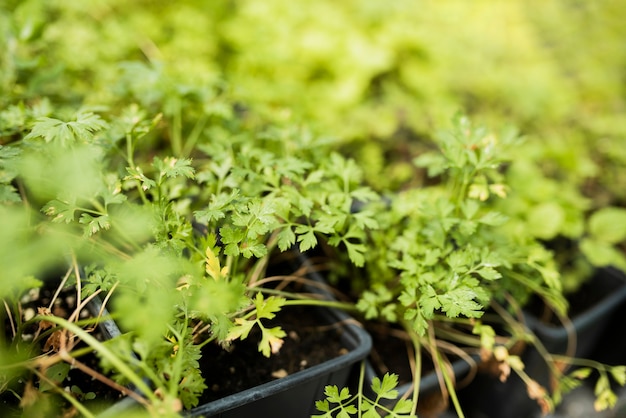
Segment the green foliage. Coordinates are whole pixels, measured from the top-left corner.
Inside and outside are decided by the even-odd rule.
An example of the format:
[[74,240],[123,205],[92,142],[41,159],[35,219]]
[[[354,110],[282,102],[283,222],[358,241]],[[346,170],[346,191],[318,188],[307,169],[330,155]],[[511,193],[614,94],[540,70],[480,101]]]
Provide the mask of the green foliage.
[[47,117],[39,118],[34,124],[30,133],[23,138],[27,141],[37,138],[41,138],[47,143],[53,143],[63,147],[67,147],[74,144],[92,142],[95,133],[107,127],[107,124],[102,120],[100,116],[91,112],[79,111],[76,115],[74,121],[65,122],[61,120]]
[[413,403],[409,400],[398,400],[392,408],[385,407],[381,403],[382,400],[396,400],[399,395],[396,389],[398,382],[398,376],[394,374],[390,374],[386,373],[381,380],[377,377],[373,377],[371,387],[376,397],[375,399],[369,399],[365,397],[360,393],[351,395],[348,388],[342,388],[340,391],[337,386],[332,385],[326,386],[325,391],[326,399],[316,401],[316,406],[317,410],[325,414],[319,415],[314,415],[315,417],[338,418],[348,418],[354,416],[370,418],[380,418],[381,416],[398,417],[416,417],[413,409]]
[[[272,255],[296,247],[305,252],[321,244],[336,247],[356,266],[369,269],[357,307],[367,317],[407,323],[423,338],[441,321],[479,323],[489,303],[510,296],[522,304],[537,294],[561,314],[566,311],[562,290],[574,287],[564,266],[610,265],[624,268],[624,174],[622,67],[626,59],[621,43],[624,7],[603,1],[592,7],[571,8],[560,2],[543,5],[529,14],[523,2],[515,0],[497,5],[427,2],[418,9],[408,0],[387,4],[350,0],[339,4],[325,0],[305,5],[282,1],[203,3],[193,0],[164,4],[142,1],[55,2],[11,1],[0,4],[0,298],[5,301],[13,342],[0,348],[4,375],[8,358],[29,366],[11,374],[45,389],[35,397],[25,382],[17,389],[39,400],[23,413],[54,414],[58,396],[70,402],[91,397],[84,387],[63,394],[42,382],[61,380],[67,363],[56,363],[37,376],[42,356],[20,357],[42,341],[23,341],[31,323],[18,315],[22,296],[71,264],[72,272],[67,275],[79,305],[94,295],[106,296],[126,335],[111,342],[113,357],[102,356],[105,368],[122,385],[135,377],[149,379],[160,397],[145,394],[153,414],[174,415],[196,403],[204,383],[196,368],[200,345],[215,342],[228,346],[258,328],[264,356],[278,349],[283,331],[265,328],[264,321],[280,313],[283,298],[265,296],[259,282]],[[436,136],[429,133],[456,109],[463,108],[475,119],[500,124],[504,116],[533,135],[522,145],[513,129],[493,134],[458,116],[451,129]],[[564,238],[578,242],[586,261],[575,250],[571,258],[546,250],[545,241],[556,245]],[[492,329],[486,323],[475,329],[485,349],[494,349]],[[335,391],[330,404],[346,405],[342,417],[353,413],[348,392]],[[385,377],[377,388],[382,398],[393,392],[391,377]],[[602,406],[613,402],[603,379],[598,392]],[[373,403],[355,404],[367,416],[378,416]],[[394,196],[385,208],[373,188]],[[72,325],[80,316],[67,312]],[[622,382],[619,369],[612,376]]]
[[583,253],[590,261],[593,265],[602,266],[612,265],[618,267],[622,270],[626,270],[626,256],[622,250],[615,245],[626,241],[626,209],[614,207],[607,207],[598,210],[592,214],[589,220],[587,236],[582,240],[580,245]]
[[256,317],[251,320],[244,318],[237,318],[235,326],[231,328],[230,332],[226,337],[227,340],[242,339],[246,338],[255,325],[261,330],[262,337],[258,345],[259,351],[266,357],[278,353],[283,343],[283,338],[287,335],[280,327],[266,328],[260,320],[274,318],[286,301],[282,298],[272,297],[265,299],[261,293],[257,293],[254,303],[255,310],[251,313]]
[[559,281],[552,277],[558,274],[549,254],[539,255],[536,249],[541,245],[529,234],[520,237],[510,234],[507,228],[511,217],[500,211],[499,201],[506,200],[509,187],[505,182],[503,167],[512,157],[520,141],[514,130],[505,130],[498,136],[482,128],[474,128],[466,117],[455,118],[453,129],[440,133],[436,143],[440,150],[420,155],[415,161],[418,166],[426,168],[435,181],[432,186],[400,193],[392,198],[390,210],[381,221],[382,227],[372,233],[373,243],[370,252],[387,263],[382,274],[370,274],[373,291],[365,291],[357,305],[368,318],[381,316],[387,319],[405,319],[411,322],[415,330],[424,337],[429,322],[442,312],[449,318],[481,318],[491,299],[502,297],[504,292],[516,292],[520,301],[527,300],[533,292],[548,297],[558,311],[565,311],[565,303],[560,293]]

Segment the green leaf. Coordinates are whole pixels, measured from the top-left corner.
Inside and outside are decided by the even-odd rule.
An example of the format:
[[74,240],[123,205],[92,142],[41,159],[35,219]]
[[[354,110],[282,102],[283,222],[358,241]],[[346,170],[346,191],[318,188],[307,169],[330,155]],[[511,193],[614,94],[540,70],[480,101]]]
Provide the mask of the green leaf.
[[422,287],[422,294],[419,299],[420,310],[423,314],[426,319],[430,319],[434,316],[434,312],[442,307],[439,297],[433,287],[429,285]]
[[72,367],[67,363],[61,362],[62,363],[57,363],[47,368],[45,372],[46,377],[52,382],[50,383],[47,381],[41,381],[39,389],[42,392],[48,391],[52,389],[52,384],[60,385],[67,377]]
[[226,335],[226,340],[245,339],[256,323],[256,321],[252,320],[246,320],[238,318],[234,321],[236,321],[236,325],[231,328],[227,336]]
[[286,301],[284,298],[274,296],[264,299],[263,295],[259,292],[256,296],[254,302],[256,309],[256,313],[258,318],[273,319],[275,316],[281,309],[284,305]]
[[52,221],[58,223],[70,223],[74,220],[77,207],[73,204],[56,199],[49,202],[42,208],[42,212],[49,216],[53,217]]
[[268,252],[266,245],[261,243],[256,243],[246,242],[241,245],[239,249],[241,253],[245,258],[249,258],[253,257],[260,258],[264,257]]
[[611,244],[615,244],[625,240],[626,238],[626,209],[613,207],[599,209],[599,210],[592,214],[589,220],[589,232],[595,240],[605,242]]
[[17,189],[11,185],[7,184],[0,184],[0,203],[16,203],[21,202],[21,198],[17,191]]
[[358,228],[363,229],[377,229],[379,226],[378,222],[375,217],[375,212],[367,210],[362,211],[358,212],[353,215],[355,221]]
[[398,375],[394,374],[385,373],[383,377],[382,382],[378,377],[374,377],[372,383],[372,390],[376,393],[379,398],[390,399],[396,399],[398,396],[398,391],[394,389],[397,387],[398,381]]
[[86,237],[91,236],[100,231],[109,229],[111,225],[110,220],[108,215],[102,215],[94,218],[94,217],[86,213],[82,213],[80,217],[79,222],[85,225],[84,233]]
[[502,276],[498,271],[490,267],[483,267],[477,270],[476,269],[476,273],[486,280],[492,281],[501,278]]
[[[321,412],[329,412],[330,410],[330,408],[328,400],[324,399],[325,400],[319,400],[315,402],[316,409]],[[330,416],[325,414],[325,415],[322,416]]]
[[447,316],[453,318],[462,315],[468,317],[479,318],[483,313],[482,308],[484,307],[475,301],[478,296],[476,292],[468,287],[462,286],[439,296],[439,300],[441,304],[441,309],[445,312]]
[[36,138],[43,138],[46,143],[56,143],[64,147],[80,142],[85,143],[93,141],[94,133],[109,127],[108,125],[100,116],[90,112],[78,112],[74,121],[67,122],[57,119],[46,117],[38,118],[31,131],[24,139],[28,140]]
[[[278,237],[278,246],[281,251],[286,251],[294,245],[296,241],[296,236],[294,232],[291,227],[287,225],[279,232]],[[300,251],[306,251],[305,249]]]
[[545,202],[547,203],[542,203],[530,209],[528,215],[528,224],[529,232],[535,237],[547,240],[555,238],[558,233],[561,232],[565,219],[565,213],[563,209],[559,204],[551,202]]
[[614,366],[609,369],[610,374],[617,383],[622,386],[626,385],[626,366],[621,365],[623,366]]
[[350,398],[350,394],[349,389],[344,387],[340,392],[336,385],[330,385],[325,387],[325,394],[329,402],[334,403],[341,403],[346,400]]
[[491,226],[498,226],[502,225],[508,221],[508,217],[498,212],[490,211],[479,219],[479,222]]
[[607,242],[589,238],[581,239],[580,249],[590,262],[595,266],[603,266],[614,265],[620,268],[626,268],[626,257],[623,252],[620,251]]
[[275,327],[270,329],[263,327],[261,327],[262,334],[262,338],[258,345],[259,350],[265,357],[269,357],[272,354],[277,354],[281,347],[283,343],[283,339],[286,335],[285,331],[279,327]]
[[172,157],[166,157],[162,160],[156,156],[153,161],[153,165],[159,172],[161,177],[174,178],[182,176],[190,179],[194,178],[195,171],[191,164],[191,159],[179,159]]
[[396,404],[393,409],[394,414],[408,414],[412,411],[413,407],[413,401],[409,399],[400,399]]
[[238,189],[230,191],[230,194],[224,193],[219,193],[221,194],[211,196],[210,204],[207,209],[194,212],[197,222],[208,224],[212,221],[216,221],[225,218],[226,214],[232,206],[234,201],[238,198],[240,194]]
[[317,238],[315,235],[314,228],[309,226],[299,225],[296,229],[296,233],[299,234],[296,240],[300,243],[299,248],[302,253],[310,249],[315,247],[317,244]]
[[147,177],[139,167],[134,168],[128,167],[126,169],[129,175],[123,178],[127,181],[130,180],[135,180],[141,186],[142,190],[146,191],[155,187],[156,185],[155,181]]
[[240,250],[239,245],[243,240],[245,236],[245,231],[240,229],[236,229],[230,226],[227,226],[220,228],[220,233],[221,241],[225,244],[225,248],[224,252],[226,255],[237,256],[240,254]]

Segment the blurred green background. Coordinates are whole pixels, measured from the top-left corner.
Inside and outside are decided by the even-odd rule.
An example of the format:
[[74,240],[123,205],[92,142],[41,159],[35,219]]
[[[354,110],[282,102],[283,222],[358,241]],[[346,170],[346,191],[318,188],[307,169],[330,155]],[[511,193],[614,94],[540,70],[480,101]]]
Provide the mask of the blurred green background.
[[[422,138],[428,138],[435,129],[445,126],[456,111],[465,112],[481,123],[515,125],[542,145],[534,148],[537,158],[546,160],[545,168],[583,188],[602,184],[593,197],[602,203],[624,203],[626,146],[626,3],[612,0],[581,1],[577,0],[389,0],[299,1],[279,0],[153,1],[99,0],[81,1],[5,0],[0,8],[2,47],[1,105],[47,97],[55,104],[114,105],[122,89],[145,103],[173,96],[185,97],[203,86],[219,86],[235,99],[275,120],[307,124],[319,133],[333,136],[348,153],[366,162],[371,183],[383,188],[387,181],[403,182],[411,175],[402,158]],[[145,63],[144,67],[126,63]]]

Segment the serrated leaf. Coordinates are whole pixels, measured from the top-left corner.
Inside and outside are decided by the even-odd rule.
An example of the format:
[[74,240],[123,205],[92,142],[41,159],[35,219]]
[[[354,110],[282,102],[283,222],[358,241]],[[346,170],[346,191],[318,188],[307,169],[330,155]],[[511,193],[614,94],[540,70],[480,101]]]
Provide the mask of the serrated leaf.
[[129,175],[123,178],[126,180],[134,180],[139,183],[142,190],[146,191],[156,186],[156,182],[144,175],[143,171],[138,167],[134,168],[128,167],[126,169]]
[[[321,412],[329,412],[330,410],[330,406],[328,400],[324,399],[325,400],[317,400],[315,403],[316,409]],[[327,416],[326,414],[323,416]]]
[[284,341],[283,339],[286,335],[285,331],[279,327],[275,327],[270,329],[261,327],[262,333],[262,338],[258,346],[260,352],[266,357],[268,357],[272,354],[277,354],[282,346]]
[[78,112],[75,119],[76,120],[67,122],[57,119],[46,117],[42,117],[37,119],[30,133],[23,139],[28,140],[35,138],[41,138],[48,143],[56,143],[64,147],[71,145],[78,142],[90,142],[93,138],[94,133],[104,129],[109,126],[100,116],[90,112]]
[[17,189],[11,185],[7,184],[0,184],[0,203],[17,203],[21,202],[21,198],[17,191]]
[[613,378],[618,384],[622,386],[626,385],[626,366],[614,366],[609,369],[610,374]]
[[396,399],[398,396],[398,392],[395,388],[397,387],[398,381],[398,376],[394,374],[385,373],[382,380],[377,377],[373,378],[371,387],[375,394],[376,393],[379,398],[390,399]]
[[501,278],[502,276],[498,271],[490,267],[483,267],[477,270],[476,269],[476,273],[486,280],[492,281]]
[[236,325],[231,328],[226,337],[226,340],[245,339],[249,334],[249,333],[255,325],[256,321],[251,320],[247,320],[240,318],[236,318],[235,323]]
[[278,246],[281,251],[285,251],[290,248],[295,244],[296,240],[296,236],[291,227],[286,226],[279,232],[278,237]]
[[286,301],[284,298],[273,296],[268,297],[266,300],[260,292],[256,296],[254,302],[256,309],[256,313],[258,318],[273,319],[275,316],[281,309],[284,305]]
[[153,165],[160,173],[161,177],[174,178],[182,176],[192,179],[194,176],[195,171],[191,164],[191,159],[180,159],[172,157],[166,157],[162,160],[156,156],[153,161]]
[[352,243],[346,240],[345,243],[349,258],[354,265],[358,267],[363,267],[365,263],[365,254],[367,249],[365,245]]
[[75,213],[77,209],[75,205],[60,200],[54,199],[46,204],[42,209],[42,212],[47,215],[53,217],[51,221],[58,223],[64,222],[65,223],[69,223],[73,221],[75,217]]
[[479,222],[491,226],[498,226],[502,225],[508,221],[508,217],[498,212],[491,211],[486,214],[479,219]]
[[194,215],[197,221],[201,223],[208,224],[213,221],[225,218],[226,214],[232,207],[233,203],[239,196],[239,190],[235,189],[228,194],[226,193],[220,193],[220,194],[211,196],[210,203],[206,209],[194,212]]
[[468,317],[478,318],[483,315],[482,306],[474,300],[478,297],[476,292],[468,287],[463,286],[449,291],[438,298],[441,304],[441,309],[445,312],[448,317],[457,317],[461,315]]
[[[303,234],[297,236],[297,241],[300,243],[299,248],[302,253],[310,249],[315,247],[317,244],[317,238],[313,229],[308,227],[308,231]],[[297,234],[300,226],[295,230]]]
[[393,409],[394,414],[408,414],[412,411],[413,405],[413,401],[409,399],[400,399],[396,404]]
[[267,255],[268,249],[264,244],[260,243],[245,243],[240,246],[240,251],[242,255],[246,258],[256,257],[257,258],[261,258]]
[[95,217],[85,213],[80,216],[79,222],[85,225],[85,231],[84,229],[85,236],[91,236],[102,230],[106,230],[110,228],[111,225],[109,217],[107,214]]
[[364,211],[358,212],[354,214],[354,218],[358,227],[362,229],[377,229],[379,226],[378,222],[375,218],[374,212],[365,210]]

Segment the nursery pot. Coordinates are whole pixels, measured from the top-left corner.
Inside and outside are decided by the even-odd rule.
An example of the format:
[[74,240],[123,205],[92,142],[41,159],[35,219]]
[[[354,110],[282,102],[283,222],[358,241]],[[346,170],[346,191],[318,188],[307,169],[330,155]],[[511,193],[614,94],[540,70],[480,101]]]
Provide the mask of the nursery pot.
[[[589,305],[578,307],[577,311],[571,314],[571,322],[566,325],[543,321],[540,317],[528,310],[523,311],[528,326],[549,353],[584,358],[591,356],[595,348],[607,345],[600,339],[615,313],[626,305],[626,274],[612,268],[599,268],[590,281],[582,286],[580,290],[571,298],[589,302]],[[513,418],[539,417],[541,412],[539,405],[528,397],[525,384],[513,373],[505,383],[501,383],[495,376],[481,374],[461,396],[469,416],[480,418],[507,416]],[[527,374],[545,387],[549,388],[549,375],[547,365],[537,350],[529,345],[522,356]],[[566,396],[563,403],[570,401]]]
[[[367,356],[371,347],[371,337],[347,315],[340,311],[324,308],[314,308],[321,324],[331,325],[341,323],[339,332],[341,344],[345,349],[345,353],[316,365],[289,375],[198,406],[182,413],[186,417],[228,417],[239,418],[281,416],[299,418],[309,418],[315,411],[315,401],[324,398],[325,385],[345,386],[354,366]],[[111,418],[120,416],[137,404],[132,398],[125,398],[106,411],[100,418]],[[102,327],[110,331],[113,336],[120,332],[115,324],[103,323]],[[256,364],[252,363],[248,367],[253,370]]]
[[[346,386],[354,366],[366,357],[371,348],[371,339],[368,333],[344,312],[324,307],[307,306],[305,308],[320,326],[334,329],[334,333],[338,338],[342,348],[341,353],[320,363],[280,378],[201,404],[193,409],[181,412],[183,416],[194,417],[230,417],[234,418],[263,417],[272,417],[309,418],[315,411],[315,401],[323,399],[325,386],[329,385]],[[133,399],[125,398],[107,410],[100,418],[110,418],[121,416],[130,409],[137,406]],[[99,324],[109,339],[120,334],[120,330],[113,321],[106,321]],[[257,365],[251,360],[245,367],[253,374]],[[99,311],[101,306],[96,302],[92,307],[94,312]],[[210,365],[203,372],[203,376],[210,376]],[[285,308],[278,316],[289,314],[289,308]],[[258,361],[264,361],[260,354],[256,352]],[[202,367],[204,358],[199,361]],[[271,356],[281,355],[278,353]]]
[[[298,371],[285,377],[245,390],[199,406],[184,414],[191,417],[267,417],[276,416],[309,418],[315,411],[315,401],[324,398],[325,385],[345,386],[354,366],[367,356],[371,348],[371,339],[368,333],[345,313],[334,309],[322,308],[310,308],[315,310],[321,325],[341,324],[339,336],[342,345],[346,349],[346,353],[306,369]],[[255,364],[250,364],[249,368],[254,368]]]

